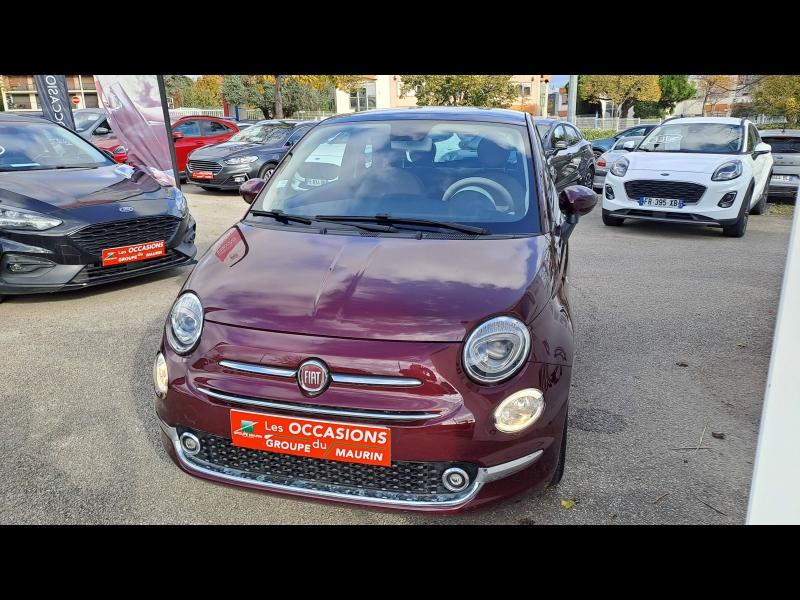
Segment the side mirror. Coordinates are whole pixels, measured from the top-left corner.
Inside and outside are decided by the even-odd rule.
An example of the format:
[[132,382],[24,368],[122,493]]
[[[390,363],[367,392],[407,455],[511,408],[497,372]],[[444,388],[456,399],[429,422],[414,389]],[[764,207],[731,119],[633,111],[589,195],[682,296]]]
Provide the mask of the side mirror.
[[624,150],[629,152],[635,150],[637,143],[635,140],[629,140],[631,141],[624,142],[622,148]]
[[246,203],[250,204],[254,201],[266,184],[266,179],[254,178],[248,180],[241,185],[239,189],[240,194]]
[[178,140],[182,139],[185,137],[183,133],[177,132],[173,132],[172,135],[173,139],[177,141]]
[[94,130],[93,134],[96,135],[106,135],[110,133],[110,129],[103,127],[98,127]]
[[771,153],[772,148],[769,144],[762,142],[757,144],[755,148],[752,153],[753,159],[761,155]]
[[295,142],[292,140],[288,140],[285,144],[285,146],[292,146]]
[[577,223],[580,217],[585,215],[592,211],[597,202],[597,196],[595,192],[587,187],[579,185],[572,185],[565,188],[559,195],[559,205],[560,209],[565,216],[565,224],[561,226],[560,234],[562,238],[567,239]]

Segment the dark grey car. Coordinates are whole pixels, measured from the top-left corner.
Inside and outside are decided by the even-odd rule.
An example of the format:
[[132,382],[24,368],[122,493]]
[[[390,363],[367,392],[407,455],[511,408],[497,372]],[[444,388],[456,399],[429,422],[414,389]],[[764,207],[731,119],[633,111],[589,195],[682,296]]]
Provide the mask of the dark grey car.
[[550,167],[550,171],[559,192],[570,185],[577,184],[592,188],[595,174],[595,157],[590,143],[584,139],[578,129],[569,123],[553,119],[537,118],[533,120],[541,138]]
[[800,130],[763,130],[760,132],[762,141],[772,146],[773,169],[769,184],[768,195],[795,198],[800,187]]
[[104,109],[94,108],[73,110],[73,116],[76,127],[76,133],[88,141],[95,141],[105,139],[110,139],[114,137],[112,129],[107,119],[107,114]]

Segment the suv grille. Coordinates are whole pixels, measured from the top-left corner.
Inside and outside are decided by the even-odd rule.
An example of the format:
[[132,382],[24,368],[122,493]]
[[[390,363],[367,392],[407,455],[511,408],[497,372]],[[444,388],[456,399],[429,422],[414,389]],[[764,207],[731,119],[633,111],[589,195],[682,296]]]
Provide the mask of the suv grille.
[[147,217],[90,225],[69,236],[75,244],[90,254],[100,257],[103,249],[125,246],[140,243],[165,240],[168,246],[178,229],[181,220],[177,218],[168,216],[159,216],[155,217]]
[[326,486],[334,486],[338,491],[358,495],[376,496],[382,493],[396,493],[427,497],[454,495],[442,485],[442,475],[446,469],[457,466],[467,471],[473,483],[477,475],[477,466],[471,463],[393,461],[389,467],[342,462],[275,453],[234,446],[229,439],[202,432],[179,427],[178,434],[189,431],[198,437],[201,443],[200,453],[185,458],[202,466],[235,472],[240,477],[309,489],[321,489]]
[[652,180],[634,180],[625,183],[625,189],[627,194],[630,199],[637,200],[641,197],[651,197],[660,198],[679,199],[689,203],[697,202],[702,196],[706,189],[706,187],[699,184],[683,182]]
[[187,164],[189,171],[210,171],[215,175],[222,170],[222,165],[219,163],[214,161],[194,160],[189,160]]
[[69,283],[96,283],[113,280],[134,273],[144,274],[149,271],[163,269],[169,267],[176,267],[190,262],[190,257],[174,250],[169,250],[165,256],[142,261],[107,267],[103,267],[99,264],[88,265]]

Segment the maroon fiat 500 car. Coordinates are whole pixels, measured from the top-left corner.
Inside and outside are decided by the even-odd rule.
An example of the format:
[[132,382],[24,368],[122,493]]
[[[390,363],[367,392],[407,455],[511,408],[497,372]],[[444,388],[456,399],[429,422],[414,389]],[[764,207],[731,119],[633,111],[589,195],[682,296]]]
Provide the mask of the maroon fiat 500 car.
[[255,178],[242,186],[242,195],[251,205],[246,215],[211,247],[194,270],[169,313],[154,367],[156,406],[166,446],[180,468],[196,476],[250,488],[318,498],[410,509],[452,511],[560,481],[564,468],[568,398],[573,358],[573,329],[567,293],[568,238],[579,217],[592,209],[597,199],[591,190],[573,185],[557,196],[539,138],[528,114],[502,110],[423,108],[370,112],[330,118],[313,129],[290,151],[267,182]]

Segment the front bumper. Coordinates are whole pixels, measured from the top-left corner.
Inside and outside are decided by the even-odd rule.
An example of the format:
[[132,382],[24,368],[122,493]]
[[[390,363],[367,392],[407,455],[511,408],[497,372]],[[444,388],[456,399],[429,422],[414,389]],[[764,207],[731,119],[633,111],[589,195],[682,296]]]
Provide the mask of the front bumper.
[[[70,234],[55,234],[44,232],[39,235],[27,235],[23,244],[21,236],[7,237],[0,231],[0,295],[11,295],[45,293],[80,289],[141,276],[195,263],[194,258],[197,252],[195,244],[196,224],[192,216],[188,213],[181,221],[173,238],[167,241],[165,256],[142,261],[107,267],[103,267],[99,257],[74,243]],[[28,273],[14,274],[5,267],[12,256],[30,256],[51,261],[53,265]]]
[[212,179],[195,179],[192,172],[187,165],[187,181],[197,185],[223,190],[238,190],[242,183],[257,176],[262,163],[260,160],[254,163],[239,165],[227,165],[221,162],[222,168],[218,172],[214,174]]
[[[629,219],[646,220],[712,226],[726,226],[735,223],[739,216],[750,180],[742,176],[732,181],[713,182],[706,174],[683,172],[674,174],[669,180],[677,182],[701,184],[707,188],[697,202],[687,202],[683,208],[674,208],[647,206],[640,205],[639,200],[628,196],[624,185],[626,181],[641,180],[659,180],[659,173],[651,171],[629,170],[624,179],[609,173],[605,177],[602,196],[602,208],[616,217]],[[730,207],[724,208],[717,205],[727,193],[736,192],[736,199]]]
[[[155,400],[156,413],[160,419],[164,445],[178,466],[190,474],[217,482],[258,490],[368,505],[427,511],[452,512],[498,500],[531,488],[542,489],[549,483],[557,466],[567,410],[571,367],[530,362],[509,382],[486,388],[467,382],[457,368],[460,344],[347,340],[242,329],[206,321],[199,348],[187,358],[176,355],[162,342],[161,350],[167,362],[169,381],[167,396]],[[391,468],[284,455],[231,446],[231,409],[338,422],[385,426],[391,430]],[[368,364],[371,373],[386,376],[411,373],[423,382],[418,387],[403,389],[335,382],[321,395],[310,399],[301,395],[295,378],[232,370],[221,362],[241,361],[266,365],[298,364],[311,355],[326,361],[332,373],[346,373]],[[494,429],[491,416],[498,403],[513,392],[528,387],[544,388],[545,411],[533,426],[517,434],[503,434]],[[415,470],[441,470],[452,463],[471,474],[470,485],[460,493],[414,485]],[[178,440],[182,431],[212,440],[215,450],[206,456],[187,456]],[[386,480],[393,471],[402,470],[409,489]],[[404,417],[399,409],[424,411],[424,416]]]

